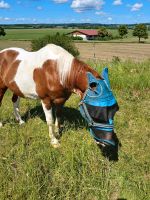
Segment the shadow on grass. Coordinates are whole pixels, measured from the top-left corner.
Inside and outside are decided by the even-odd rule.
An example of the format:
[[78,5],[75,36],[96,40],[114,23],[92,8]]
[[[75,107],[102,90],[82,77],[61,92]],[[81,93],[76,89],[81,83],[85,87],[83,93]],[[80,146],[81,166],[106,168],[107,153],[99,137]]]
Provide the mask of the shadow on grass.
[[[69,126],[69,128],[73,128],[76,130],[80,128],[82,128],[87,127],[88,130],[88,128],[86,123],[82,117],[79,111],[79,110],[72,108],[68,107],[64,107],[63,110],[62,114],[63,118],[64,130],[66,130]],[[115,132],[113,135],[113,138],[116,144],[115,147],[111,146],[101,147],[103,146],[98,145],[99,148],[102,153],[102,155],[110,161],[118,161],[118,151],[121,146],[121,144]],[[43,107],[39,105],[35,107],[28,110],[22,117],[25,121],[28,121],[28,119],[33,118],[38,116],[42,120],[46,122],[44,113],[42,108]]]
[[118,161],[118,155],[119,147],[120,149],[122,145],[121,144],[121,143],[118,138],[116,133],[114,131],[113,135],[113,139],[115,142],[115,146],[110,145],[108,146],[103,147],[99,145],[98,146],[101,151],[103,156],[105,157],[110,161]]
[[[86,124],[80,113],[77,109],[66,107],[64,107],[62,113],[62,120],[65,125],[68,125],[74,128],[75,128],[76,131],[78,128],[82,128],[86,126]],[[29,118],[30,119],[35,117],[39,117],[41,120],[46,122],[45,117],[45,115],[43,111],[42,106],[39,105],[35,107],[28,110],[22,117],[22,119],[26,122],[27,122]],[[64,128],[65,130],[65,127]]]

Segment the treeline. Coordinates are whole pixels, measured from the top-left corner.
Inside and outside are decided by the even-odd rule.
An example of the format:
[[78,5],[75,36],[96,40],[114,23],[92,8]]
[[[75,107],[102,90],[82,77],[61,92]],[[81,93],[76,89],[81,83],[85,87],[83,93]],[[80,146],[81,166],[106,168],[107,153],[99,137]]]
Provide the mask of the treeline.
[[[5,24],[1,24],[0,26],[1,26],[5,29],[33,29],[50,28],[56,28],[73,29],[99,29],[101,27],[106,27],[108,29],[116,29],[121,25],[119,24],[102,24],[86,23],[70,23],[68,24],[7,24],[7,25]],[[134,27],[138,24],[126,24],[127,28],[130,29],[134,29]],[[150,31],[150,23],[144,23],[148,28]]]

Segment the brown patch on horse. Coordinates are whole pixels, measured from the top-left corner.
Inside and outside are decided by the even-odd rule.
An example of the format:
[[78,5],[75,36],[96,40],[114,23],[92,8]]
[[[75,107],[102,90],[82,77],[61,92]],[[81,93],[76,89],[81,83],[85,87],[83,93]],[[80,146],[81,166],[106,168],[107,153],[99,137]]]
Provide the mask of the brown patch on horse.
[[33,73],[33,78],[35,82],[36,86],[36,91],[38,95],[41,99],[44,99],[48,97],[51,102],[56,104],[63,103],[68,99],[71,93],[64,88],[63,87],[60,82],[59,74],[57,70],[57,62],[54,60],[46,60],[43,64],[42,68],[36,68]]
[[[87,88],[88,86],[87,76],[87,72],[91,72],[96,78],[101,79],[103,78],[93,69],[88,66],[88,65],[81,61],[76,59],[77,58],[75,58],[72,63],[72,71],[68,80],[69,80],[71,81],[67,83],[74,86],[73,91],[76,93],[82,98],[83,94]],[[71,82],[72,80],[72,84]]]
[[[16,59],[19,53],[17,51],[11,50],[7,50],[0,53],[0,78],[5,86],[9,88],[11,90],[18,96],[24,97],[24,95],[22,93],[14,80],[14,78],[17,72],[20,62],[21,61],[17,60]],[[0,86],[1,88],[1,84]]]

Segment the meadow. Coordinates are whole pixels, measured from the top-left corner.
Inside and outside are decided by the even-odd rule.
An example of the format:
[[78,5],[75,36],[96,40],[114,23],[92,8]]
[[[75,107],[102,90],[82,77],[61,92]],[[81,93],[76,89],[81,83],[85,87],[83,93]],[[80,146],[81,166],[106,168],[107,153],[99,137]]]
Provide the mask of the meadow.
[[[150,65],[149,44],[103,43],[96,44],[78,43],[76,44],[81,53],[80,57],[96,69],[100,73],[105,65],[109,67],[110,79],[113,91],[118,101],[120,108],[115,117],[115,130],[118,140],[118,145],[115,149],[111,149],[107,152],[102,151],[95,143],[91,137],[84,121],[79,112],[78,107],[79,99],[76,95],[72,95],[70,99],[66,102],[64,109],[64,131],[61,140],[61,148],[55,149],[50,145],[48,133],[48,129],[40,102],[22,98],[20,108],[22,117],[26,122],[23,126],[18,125],[14,118],[11,99],[12,94],[9,90],[3,99],[3,103],[0,109],[0,121],[3,121],[4,125],[0,130],[0,200],[99,200],[150,200],[150,154],[150,105],[149,101],[150,91],[150,83],[149,79],[150,73]],[[48,28],[43,30],[10,30],[9,34],[4,38],[0,38],[0,49],[11,46],[16,46],[23,47],[30,51],[30,40],[43,36],[49,32]],[[94,50],[96,53],[94,58]]]
[[30,41],[34,39],[39,39],[37,38],[42,37],[46,35],[56,34],[58,32],[61,34],[70,32],[73,30],[71,29],[55,29],[57,28],[53,29],[49,28],[45,29],[44,28],[42,29],[8,29],[4,30],[6,31],[6,36],[3,38],[1,39],[10,40],[26,40]]
[[149,106],[150,86],[149,78],[150,70],[150,60],[138,63],[130,61],[119,62],[115,61],[110,62],[90,61],[91,65],[96,67],[97,71],[101,72],[103,66],[109,66],[111,84],[116,97],[117,97],[120,109],[115,118],[115,131],[119,141],[118,150],[115,154],[111,151],[111,157],[107,154],[104,155],[92,139],[78,110],[79,99],[76,95],[72,95],[65,105],[64,112],[64,131],[61,141],[61,147],[57,149],[53,149],[49,141],[48,128],[45,122],[45,118],[39,101],[34,101],[21,99],[21,113],[26,122],[23,126],[19,126],[14,119],[11,100],[12,93],[8,92],[4,98],[3,104],[0,110],[0,120],[4,122],[4,126],[0,130],[0,199],[21,200],[70,200],[74,199],[81,200],[115,200],[119,199],[128,200],[149,200],[150,196],[150,134],[149,130],[150,126],[149,116],[150,104]]
[[[6,33],[6,35],[3,39],[3,37],[0,38],[0,40],[21,40],[30,41],[34,39],[38,39],[40,37],[44,37],[42,36],[56,34],[58,32],[63,34],[64,32],[65,34],[75,30],[76,29],[67,28],[69,29],[55,28],[43,28],[41,29],[5,29]],[[128,43],[136,43],[138,42],[138,38],[132,36],[132,31],[130,28],[126,37],[122,39],[111,40],[107,41],[102,41],[105,43],[114,42],[114,43],[118,42]],[[107,30],[113,34],[111,35],[115,35],[114,36],[118,35],[118,31],[115,29],[109,29]],[[143,39],[141,40],[145,43],[150,43],[150,37],[148,39]],[[150,30],[148,33],[149,35],[150,36]],[[101,40],[100,42],[102,42]]]

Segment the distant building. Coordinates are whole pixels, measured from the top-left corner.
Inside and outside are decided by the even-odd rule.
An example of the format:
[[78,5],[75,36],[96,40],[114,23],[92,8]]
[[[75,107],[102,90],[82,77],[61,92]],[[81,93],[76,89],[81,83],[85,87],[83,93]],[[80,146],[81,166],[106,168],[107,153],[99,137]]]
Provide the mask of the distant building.
[[74,37],[78,37],[78,36],[83,38],[83,40],[91,40],[95,38],[97,35],[98,37],[98,31],[96,30],[77,30],[73,31],[67,34],[68,35],[72,35]]

